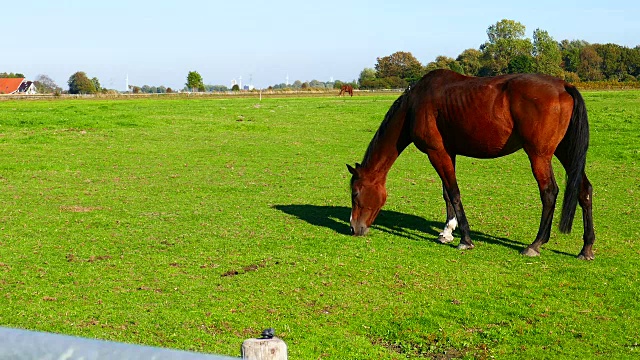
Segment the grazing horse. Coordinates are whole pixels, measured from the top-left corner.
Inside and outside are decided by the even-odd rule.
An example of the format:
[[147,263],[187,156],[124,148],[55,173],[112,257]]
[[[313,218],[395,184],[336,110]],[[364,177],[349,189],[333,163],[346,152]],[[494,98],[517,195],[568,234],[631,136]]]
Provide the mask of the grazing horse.
[[559,229],[563,233],[570,233],[578,202],[582,208],[584,231],[583,237],[584,245],[577,258],[588,260],[594,259],[592,247],[595,240],[592,213],[592,187],[585,173],[586,156],[589,140],[588,118],[583,98],[574,86],[554,77],[534,74],[515,74],[492,77],[469,77],[447,70],[436,70],[427,74],[414,86],[405,92],[394,102],[366,150],[362,164],[347,167],[352,176],[350,181],[352,204],[350,223],[352,235],[365,235],[387,199],[386,179],[391,166],[406,147],[412,143],[427,156],[442,182],[447,215],[446,225],[438,240],[444,244],[453,240],[452,231],[459,226],[461,238],[458,249],[470,249],[474,247],[456,179],[455,160],[457,155],[479,158],[498,158],[523,148],[528,156],[533,174],[538,185],[542,204],[542,213],[538,233],[533,243],[520,252],[527,256],[538,256],[542,245],[548,243],[558,191],[552,168],[552,158],[554,154],[566,170],[567,178]]
[[351,85],[345,84],[341,86],[341,90],[340,91],[339,96],[341,96],[346,93],[350,94],[351,98],[353,95],[353,88]]

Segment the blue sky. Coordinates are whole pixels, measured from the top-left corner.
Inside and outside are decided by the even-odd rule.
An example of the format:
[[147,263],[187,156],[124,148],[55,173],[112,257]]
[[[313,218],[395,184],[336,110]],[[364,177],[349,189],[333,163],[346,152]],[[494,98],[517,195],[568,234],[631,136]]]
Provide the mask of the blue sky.
[[516,20],[526,26],[529,39],[535,29],[546,30],[556,41],[580,39],[592,43],[613,43],[630,47],[640,46],[640,1],[627,1],[555,0],[517,1],[467,0],[445,1],[390,1],[368,0],[279,1],[231,0],[221,1],[187,0],[113,0],[107,1],[75,0],[3,2],[0,8],[3,32],[0,48],[0,72],[22,72],[30,79],[45,73],[64,88],[70,75],[77,71],[84,71],[91,77],[98,77],[104,87],[124,90],[127,74],[131,85],[163,85],[174,88],[183,88],[188,71],[195,70],[201,74],[206,84],[221,84],[230,86],[231,80],[241,76],[244,85],[251,80],[258,89],[288,80],[355,80],[364,68],[374,67],[377,58],[399,51],[409,51],[425,65],[440,55],[455,57],[467,48],[477,48],[487,40],[486,29],[502,19]]

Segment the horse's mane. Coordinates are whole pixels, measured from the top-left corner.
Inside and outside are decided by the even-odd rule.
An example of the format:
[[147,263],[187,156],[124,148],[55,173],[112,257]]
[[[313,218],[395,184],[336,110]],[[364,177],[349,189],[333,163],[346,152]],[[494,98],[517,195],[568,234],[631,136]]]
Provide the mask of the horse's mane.
[[409,86],[400,97],[398,97],[387,112],[384,119],[370,143],[365,153],[362,164],[363,166],[367,164],[371,159],[371,155],[377,144],[380,140],[385,134],[391,121],[396,113],[399,109],[404,101],[411,88]]

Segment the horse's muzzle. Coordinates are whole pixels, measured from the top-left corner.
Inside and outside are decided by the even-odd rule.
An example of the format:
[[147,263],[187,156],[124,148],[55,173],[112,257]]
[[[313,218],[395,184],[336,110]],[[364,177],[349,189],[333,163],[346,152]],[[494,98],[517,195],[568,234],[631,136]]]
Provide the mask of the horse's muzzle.
[[354,226],[351,226],[350,229],[351,235],[356,236],[363,236],[367,234],[369,230],[369,228],[363,225],[359,226],[357,224],[354,228]]

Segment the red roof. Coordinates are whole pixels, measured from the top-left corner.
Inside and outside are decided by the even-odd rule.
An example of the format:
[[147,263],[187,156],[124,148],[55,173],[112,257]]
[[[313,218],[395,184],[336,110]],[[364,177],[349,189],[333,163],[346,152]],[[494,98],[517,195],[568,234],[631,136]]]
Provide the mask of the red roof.
[[0,78],[0,94],[10,94],[16,92],[24,80],[24,78]]

